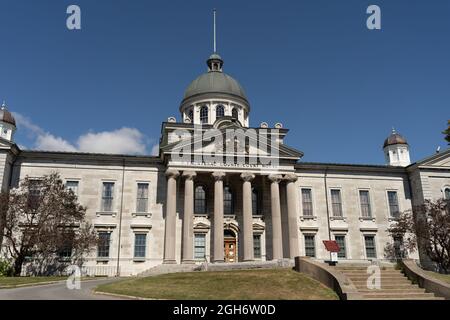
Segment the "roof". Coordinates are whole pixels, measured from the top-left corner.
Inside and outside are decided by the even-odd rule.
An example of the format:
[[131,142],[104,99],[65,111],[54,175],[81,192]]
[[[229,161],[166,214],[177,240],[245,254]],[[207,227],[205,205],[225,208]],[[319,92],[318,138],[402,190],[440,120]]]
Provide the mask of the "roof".
[[402,144],[407,145],[408,145],[407,140],[401,135],[393,130],[389,137],[385,140],[383,147],[384,148],[390,145]]
[[0,108],[0,121],[11,124],[15,126],[16,126],[16,122],[12,114],[7,109],[5,104],[3,104]]
[[248,101],[245,93],[242,87],[235,79],[228,75],[222,72],[210,71],[200,76],[193,81],[190,84],[185,91],[183,101],[191,97],[209,93],[222,93],[231,95],[236,96]]

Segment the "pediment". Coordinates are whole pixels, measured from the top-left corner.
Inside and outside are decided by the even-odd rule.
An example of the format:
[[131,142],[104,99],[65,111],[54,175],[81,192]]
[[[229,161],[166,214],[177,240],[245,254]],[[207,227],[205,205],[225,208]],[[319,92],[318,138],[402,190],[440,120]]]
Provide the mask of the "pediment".
[[[258,139],[258,132],[254,130],[253,131],[237,126],[235,123],[225,122],[223,127],[211,130],[205,135],[192,136],[163,146],[161,149],[164,154],[169,154],[173,153],[180,154],[190,154],[194,155],[203,154],[211,154],[221,156],[234,155],[244,157],[278,157],[281,159],[297,160],[304,156],[302,152],[288,146],[283,143],[279,143],[268,134],[267,139]],[[235,129],[240,130],[239,133],[244,133],[238,138],[230,134],[226,129]]]
[[446,150],[442,152],[441,152],[422,160],[417,163],[420,167],[427,167],[446,168],[450,168],[450,148]]

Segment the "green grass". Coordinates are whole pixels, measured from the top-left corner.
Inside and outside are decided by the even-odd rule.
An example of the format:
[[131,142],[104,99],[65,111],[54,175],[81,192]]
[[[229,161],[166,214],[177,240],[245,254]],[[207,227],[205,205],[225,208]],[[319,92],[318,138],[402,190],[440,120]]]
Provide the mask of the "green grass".
[[48,282],[65,280],[68,277],[50,276],[48,277],[0,277],[0,288],[3,287],[11,287],[11,288],[23,285],[33,285]]
[[430,275],[430,276],[442,281],[443,281],[450,284],[450,274],[441,274],[436,272],[430,271],[426,271],[424,270],[426,274]]
[[283,300],[334,300],[339,299],[335,292],[305,275],[289,269],[262,269],[257,270],[247,270],[216,272],[206,272],[176,273],[144,278],[135,278],[103,285],[97,287],[97,291],[155,299],[205,300],[215,299],[222,300],[266,300],[270,299]]

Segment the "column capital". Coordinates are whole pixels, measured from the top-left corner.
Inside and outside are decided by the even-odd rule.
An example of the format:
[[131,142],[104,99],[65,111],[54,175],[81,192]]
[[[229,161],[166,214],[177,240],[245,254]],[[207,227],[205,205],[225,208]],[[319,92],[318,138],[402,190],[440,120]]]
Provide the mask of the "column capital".
[[241,174],[240,177],[243,181],[248,182],[252,181],[255,177],[255,174],[249,172],[245,172]]
[[286,180],[288,182],[296,182],[298,180],[298,176],[295,174],[287,174],[285,175],[284,176],[284,180]]
[[213,177],[215,181],[219,181],[224,180],[222,179],[226,176],[225,172],[219,171],[215,172],[212,172],[212,177]]
[[197,175],[195,171],[183,171],[182,177],[183,177],[187,180],[193,180],[196,176]]
[[169,169],[166,170],[165,174],[167,178],[172,178],[177,179],[180,174],[180,172],[178,170],[169,168]]
[[268,178],[272,183],[277,183],[281,182],[281,181],[283,178],[284,177],[280,174],[270,174],[269,173]]

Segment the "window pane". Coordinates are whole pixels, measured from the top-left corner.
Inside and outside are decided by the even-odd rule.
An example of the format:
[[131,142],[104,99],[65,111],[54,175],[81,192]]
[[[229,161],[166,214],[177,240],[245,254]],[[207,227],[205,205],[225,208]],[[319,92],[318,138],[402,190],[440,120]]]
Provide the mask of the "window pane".
[[315,236],[313,235],[305,235],[305,255],[309,257],[315,257]]
[[232,111],[232,117],[236,119],[238,119],[238,110],[235,108],[233,108]]
[[445,192],[445,198],[446,200],[450,200],[450,188],[446,188],[444,194]]
[[369,191],[366,191],[362,190],[358,193],[360,193],[360,197],[361,213],[362,217],[371,217],[370,199],[369,195]]
[[342,211],[341,192],[340,190],[334,189],[335,190],[331,190],[332,210],[333,216],[337,217],[341,217],[343,216]]
[[257,259],[261,258],[261,235],[255,235],[253,236],[254,254],[254,258],[258,258]]
[[340,250],[338,253],[338,258],[346,258],[345,238],[345,237],[346,236],[335,236],[335,240],[339,246]]
[[114,187],[114,183],[110,182],[105,182],[103,183],[102,202],[102,211],[106,212],[110,212],[112,211],[113,197]]
[[219,118],[224,117],[224,107],[221,105],[220,105],[216,107],[216,118]]
[[312,192],[311,189],[303,189],[301,190],[302,194],[302,200],[303,216],[313,216],[312,196]]
[[258,191],[255,189],[253,189],[252,192],[252,209],[253,215],[257,215],[260,214],[259,206],[259,202]]
[[194,207],[194,213],[197,214],[206,214],[206,194],[205,189],[203,186],[199,186],[195,188]]
[[376,258],[376,252],[375,241],[374,236],[365,236],[365,242],[366,252],[367,258]]
[[206,235],[204,234],[195,234],[194,243],[194,255],[195,259],[203,259],[205,258],[206,250],[206,246],[205,248],[206,242]]
[[97,253],[98,257],[104,258],[108,258],[109,257],[110,241],[110,233],[106,232],[100,232],[99,235],[98,254]]
[[67,181],[66,184],[66,188],[67,190],[71,190],[75,195],[78,195],[78,190],[79,182],[77,181]]
[[135,236],[135,240],[134,257],[139,258],[145,258],[146,254],[146,241],[147,235],[145,234],[136,234]]
[[233,214],[233,196],[230,188],[229,187],[225,187],[224,190],[224,214]]
[[388,195],[389,207],[391,217],[398,217],[399,215],[399,209],[397,193],[396,191],[388,191]]
[[200,113],[200,121],[203,125],[203,123],[208,123],[208,118],[209,120],[208,113],[208,107],[204,106],[202,108],[201,106]]
[[138,183],[137,194],[137,207],[136,209],[138,213],[144,213],[148,211],[148,196],[149,184],[147,183]]

